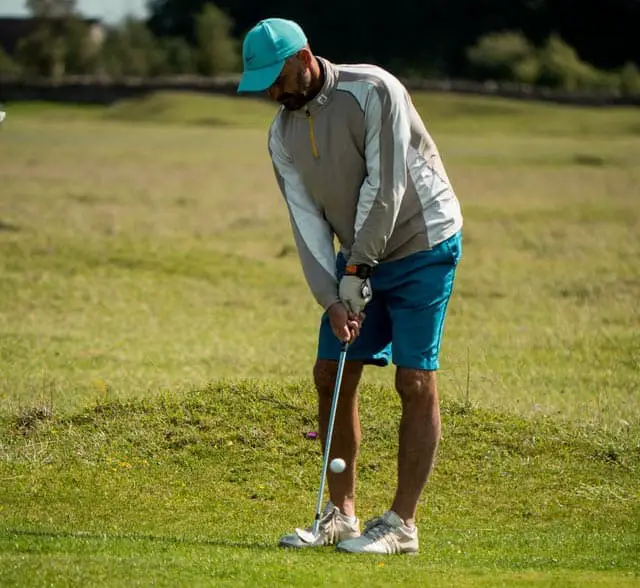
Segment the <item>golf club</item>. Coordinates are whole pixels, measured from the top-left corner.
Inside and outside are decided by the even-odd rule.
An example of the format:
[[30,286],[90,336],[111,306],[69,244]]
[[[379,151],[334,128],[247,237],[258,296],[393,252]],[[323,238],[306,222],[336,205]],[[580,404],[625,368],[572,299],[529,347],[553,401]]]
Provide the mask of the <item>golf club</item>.
[[317,536],[321,514],[322,502],[329,458],[336,411],[347,352],[349,346],[349,342],[344,342],[340,353],[333,394],[326,437],[320,483],[312,532],[314,541]]

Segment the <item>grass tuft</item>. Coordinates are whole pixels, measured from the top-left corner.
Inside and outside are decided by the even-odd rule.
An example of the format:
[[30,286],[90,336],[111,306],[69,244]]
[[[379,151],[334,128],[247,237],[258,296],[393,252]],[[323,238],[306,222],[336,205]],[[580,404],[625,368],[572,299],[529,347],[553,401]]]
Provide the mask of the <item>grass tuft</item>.
[[[290,553],[274,547],[280,534],[312,518],[321,446],[304,435],[316,420],[306,385],[270,386],[252,380],[213,384],[182,395],[171,394],[152,400],[110,402],[44,421],[28,440],[9,426],[0,431],[4,441],[0,455],[0,477],[13,480],[3,499],[5,517],[0,535],[6,559],[28,541],[41,554],[71,553],[80,548],[94,557],[94,566],[109,565],[102,555],[128,546],[147,553],[141,561],[163,560],[171,553],[180,578],[189,573],[200,580],[207,567],[189,568],[185,559],[205,549],[216,566],[254,558],[256,548],[272,563],[258,565],[266,581],[275,581],[285,568],[290,582],[303,581],[312,570],[337,578],[360,559],[337,558],[328,550],[315,555]],[[533,421],[456,402],[443,403],[444,426],[439,461],[419,512],[426,553],[415,562],[384,561],[402,574],[439,572],[455,569],[469,580],[490,567],[498,576],[514,569],[554,573],[564,570],[608,570],[617,583],[629,572],[638,571],[635,545],[640,496],[636,482],[640,463],[639,442],[586,427],[566,427],[544,417]],[[382,388],[369,386],[362,391],[364,438],[360,467],[359,505],[362,516],[371,516],[389,503],[397,430],[397,413],[390,409],[395,399]],[[361,570],[375,586],[384,580],[373,576],[378,559]],[[247,586],[256,579],[248,570],[235,581]],[[26,562],[13,568],[15,575],[30,565]],[[331,556],[330,571],[324,570]]]

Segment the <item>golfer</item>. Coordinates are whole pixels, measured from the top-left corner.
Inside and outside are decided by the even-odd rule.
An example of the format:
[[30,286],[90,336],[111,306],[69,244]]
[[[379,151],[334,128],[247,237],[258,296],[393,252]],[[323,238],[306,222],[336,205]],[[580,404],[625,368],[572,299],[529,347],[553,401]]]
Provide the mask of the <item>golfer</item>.
[[[268,142],[277,181],[289,211],[292,230],[305,278],[314,297],[324,310],[319,327],[317,357],[313,373],[318,394],[320,435],[324,443],[341,345],[350,342],[336,414],[330,457],[342,457],[348,466],[342,474],[328,473],[329,499],[322,517],[318,536],[310,543],[309,534],[295,532],[280,539],[280,546],[304,548],[335,544],[340,551],[360,553],[417,553],[416,507],[431,472],[440,437],[441,427],[436,378],[445,315],[461,253],[462,212],[434,142],[420,118],[405,87],[392,74],[374,65],[338,65],[313,54],[301,26],[286,19],[270,18],[257,23],[243,39],[243,72],[238,92],[262,92],[281,105],[270,128]],[[356,464],[361,436],[358,411],[358,386],[364,365],[386,366],[391,360],[397,369],[395,383],[402,405],[395,495],[387,511],[366,523],[362,533],[355,505]],[[334,236],[341,245],[336,255]]]

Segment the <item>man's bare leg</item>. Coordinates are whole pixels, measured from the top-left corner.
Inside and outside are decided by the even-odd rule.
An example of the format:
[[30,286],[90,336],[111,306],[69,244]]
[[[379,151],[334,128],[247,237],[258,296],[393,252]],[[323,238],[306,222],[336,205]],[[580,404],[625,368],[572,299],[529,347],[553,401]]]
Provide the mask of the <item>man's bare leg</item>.
[[391,509],[409,525],[414,524],[418,501],[432,469],[441,433],[441,423],[436,381],[436,372],[403,368],[398,368],[396,375],[396,387],[402,401],[402,412],[399,436],[398,467],[398,483],[397,490]]
[[[363,368],[363,363],[347,361],[345,363],[338,403],[336,409],[335,419],[330,451],[330,459],[340,457],[346,461],[346,470],[338,475],[328,471],[327,480],[331,501],[347,516],[355,516],[355,499],[356,463],[360,445],[361,435],[358,408],[358,395],[357,390]],[[318,395],[319,434],[324,448],[337,370],[337,361],[318,360],[314,367],[314,379]]]

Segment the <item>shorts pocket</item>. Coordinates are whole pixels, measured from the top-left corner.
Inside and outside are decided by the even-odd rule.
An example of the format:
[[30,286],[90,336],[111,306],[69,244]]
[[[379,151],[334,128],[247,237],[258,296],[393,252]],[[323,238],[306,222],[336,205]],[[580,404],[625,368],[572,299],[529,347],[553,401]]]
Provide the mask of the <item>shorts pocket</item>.
[[459,232],[453,236],[446,241],[446,244],[452,259],[454,265],[458,264],[462,255],[462,234],[463,233]]

